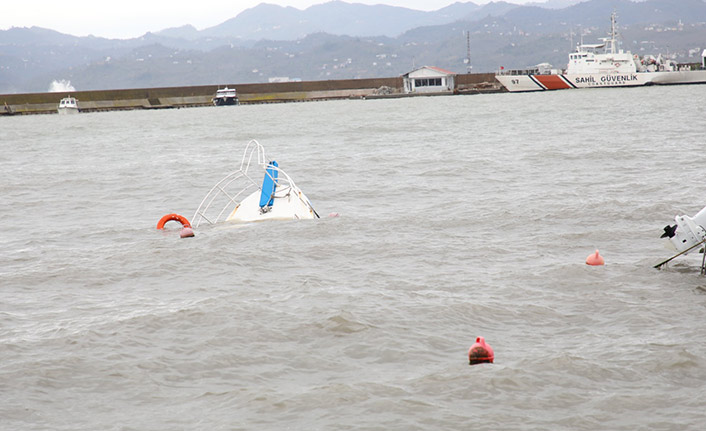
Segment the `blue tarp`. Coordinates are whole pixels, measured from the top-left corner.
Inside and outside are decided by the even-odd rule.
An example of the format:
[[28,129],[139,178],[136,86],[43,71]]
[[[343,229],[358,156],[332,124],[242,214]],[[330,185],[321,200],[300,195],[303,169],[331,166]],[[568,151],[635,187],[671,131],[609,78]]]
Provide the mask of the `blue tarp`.
[[259,204],[260,208],[264,208],[266,206],[272,206],[277,183],[278,173],[277,169],[278,165],[276,161],[270,162],[263,180],[261,191],[260,203]]

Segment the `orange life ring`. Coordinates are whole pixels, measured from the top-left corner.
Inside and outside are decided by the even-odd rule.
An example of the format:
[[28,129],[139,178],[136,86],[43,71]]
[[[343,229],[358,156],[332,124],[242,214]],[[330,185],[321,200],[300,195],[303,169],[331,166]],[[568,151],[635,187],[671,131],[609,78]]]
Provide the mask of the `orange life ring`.
[[178,214],[172,213],[173,214],[168,214],[162,217],[157,224],[157,229],[163,229],[166,222],[171,221],[177,221],[181,223],[184,228],[190,228],[191,226],[188,220],[184,217]]

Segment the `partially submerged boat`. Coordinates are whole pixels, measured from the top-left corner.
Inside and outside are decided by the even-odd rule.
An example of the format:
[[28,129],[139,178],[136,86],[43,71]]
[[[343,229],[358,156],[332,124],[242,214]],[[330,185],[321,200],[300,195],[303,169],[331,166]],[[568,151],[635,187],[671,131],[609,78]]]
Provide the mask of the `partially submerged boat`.
[[79,113],[78,102],[77,98],[70,96],[61,99],[58,106],[57,111],[60,114],[75,114]]
[[650,55],[641,58],[619,48],[616,16],[615,11],[611,16],[611,29],[608,38],[602,38],[599,44],[579,44],[575,52],[569,54],[569,60],[566,70],[562,71],[553,68],[545,62],[532,68],[521,70],[501,70],[495,78],[510,92],[523,92],[549,90],[604,87],[629,87],[651,85],[662,85],[706,83],[706,49],[704,51],[701,65],[680,65],[659,55],[655,57]]
[[204,223],[213,224],[223,221],[236,222],[249,222],[270,220],[314,219],[319,217],[308,198],[287,173],[282,170],[277,162],[266,157],[264,147],[255,140],[251,140],[245,148],[239,169],[229,174],[213,186],[201,202],[192,219],[194,229]]
[[704,254],[704,258],[702,259],[701,272],[706,274],[706,252],[702,249],[706,244],[706,212],[706,207],[701,210],[693,217],[682,215],[675,216],[675,225],[668,225],[663,228],[664,232],[661,236],[665,242],[665,246],[676,254],[654,266],[660,268],[675,258],[689,253],[695,250],[699,250]]

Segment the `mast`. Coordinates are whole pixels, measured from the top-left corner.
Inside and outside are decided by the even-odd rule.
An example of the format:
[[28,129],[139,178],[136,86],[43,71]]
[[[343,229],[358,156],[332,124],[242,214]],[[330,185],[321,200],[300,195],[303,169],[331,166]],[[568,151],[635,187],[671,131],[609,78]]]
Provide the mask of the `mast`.
[[610,54],[616,54],[617,35],[618,37],[617,26],[617,14],[614,10],[611,16],[611,21],[610,44]]
[[470,31],[466,31],[467,52],[467,56],[465,60],[464,61],[467,65],[467,72],[470,74],[472,70],[471,62],[471,58],[470,37]]

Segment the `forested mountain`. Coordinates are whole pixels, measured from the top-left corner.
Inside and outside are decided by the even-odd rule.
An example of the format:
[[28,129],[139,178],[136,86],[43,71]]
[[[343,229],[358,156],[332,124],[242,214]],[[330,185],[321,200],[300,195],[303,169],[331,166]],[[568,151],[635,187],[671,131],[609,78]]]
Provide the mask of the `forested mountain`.
[[0,32],[0,93],[44,92],[54,80],[69,80],[77,90],[232,83],[265,82],[274,77],[307,80],[340,79],[397,76],[423,65],[434,65],[461,73],[468,71],[466,60],[469,40],[473,72],[491,72],[500,67],[523,67],[547,61],[558,67],[565,66],[568,52],[582,38],[588,43],[606,35],[610,24],[609,15],[616,10],[624,48],[639,54],[664,54],[683,62],[695,62],[706,45],[706,2],[699,0],[650,0],[635,2],[628,0],[551,0],[545,3],[520,6],[500,1],[481,6],[471,2],[459,3],[431,12],[379,5],[374,6],[332,1],[301,10],[262,3],[214,27],[198,30],[190,25],[158,31],[127,40],[72,36],[41,28],[14,28]]

